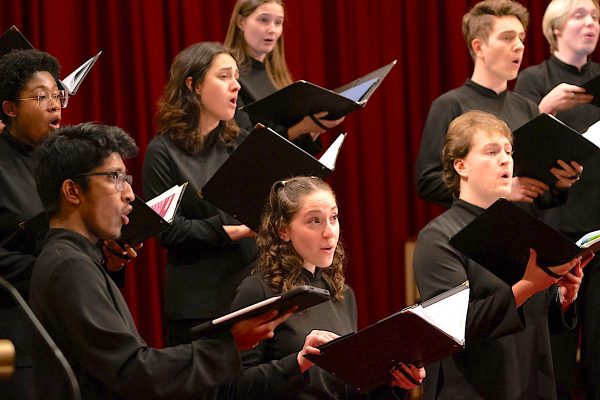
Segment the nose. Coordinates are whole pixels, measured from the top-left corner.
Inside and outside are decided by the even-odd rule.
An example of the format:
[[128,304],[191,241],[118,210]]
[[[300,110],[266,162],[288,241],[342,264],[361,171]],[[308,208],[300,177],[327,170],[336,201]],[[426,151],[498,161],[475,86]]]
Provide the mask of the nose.
[[238,80],[237,79],[233,79],[232,91],[238,92],[241,88],[241,86]]
[[334,236],[334,228],[333,224],[329,221],[327,221],[324,227],[323,232],[323,237],[325,238],[329,238]]
[[585,18],[585,24],[589,26],[594,24],[597,20],[596,21],[592,15],[593,14],[588,14]]
[[122,198],[124,202],[130,203],[134,201],[135,196],[133,192],[131,184],[128,183],[130,182],[124,181],[123,183]]
[[515,51],[521,52],[524,51],[524,46],[525,48],[524,41],[524,40],[520,38],[517,38],[515,46]]
[[59,109],[61,109],[61,104],[59,99],[51,96],[50,97],[48,101],[48,105],[47,109],[50,111],[55,111]]

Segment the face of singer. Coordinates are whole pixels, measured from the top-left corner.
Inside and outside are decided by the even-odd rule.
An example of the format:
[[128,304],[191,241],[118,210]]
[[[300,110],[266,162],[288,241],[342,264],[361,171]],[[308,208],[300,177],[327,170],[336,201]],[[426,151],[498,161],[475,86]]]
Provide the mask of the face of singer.
[[283,32],[284,14],[284,10],[282,6],[276,3],[270,2],[259,5],[248,17],[238,17],[238,27],[242,31],[247,47],[247,51],[251,57],[261,62],[263,62],[267,54],[273,50]]
[[200,118],[202,126],[215,126],[220,121],[227,121],[232,119],[235,113],[237,98],[240,86],[237,80],[239,76],[239,71],[235,60],[228,54],[220,54],[215,57],[207,71],[202,82],[196,86],[196,92],[199,96],[203,107]]
[[594,3],[590,0],[581,0],[575,4],[571,10],[565,23],[558,29],[554,31],[556,38],[558,50],[562,53],[583,56],[587,56],[593,52],[597,44],[600,29],[599,16],[599,11]]
[[514,16],[504,16],[502,17],[493,17],[495,20],[492,31],[489,34],[487,40],[479,39],[474,39],[473,48],[477,54],[476,62],[482,62],[489,75],[497,80],[508,81],[516,79],[522,59],[524,48],[525,31],[522,24],[518,18]]
[[28,99],[15,102],[9,102],[15,117],[10,119],[10,133],[22,141],[32,146],[36,146],[52,132],[60,127],[61,113],[61,107],[59,102],[53,100],[48,102],[48,107],[44,108],[40,108],[37,99],[32,99],[47,90],[55,94],[58,90],[56,82],[51,74],[46,71],[37,71],[26,84],[19,94],[20,99]]
[[508,139],[503,134],[478,130],[471,139],[471,147],[466,158],[454,160],[454,167],[461,178],[460,189],[460,198],[473,204],[486,208],[501,197],[508,197],[511,192],[512,173],[513,169],[512,146]]
[[[123,191],[118,191],[113,177],[100,175],[88,177],[89,183],[87,191],[81,194],[79,210],[83,224],[83,230],[82,234],[93,242],[103,239],[115,239],[120,236],[122,226],[130,221],[127,216],[133,208],[130,204],[135,198],[131,187],[128,182],[123,182]],[[88,172],[111,172],[116,171],[127,172],[121,156],[117,153],[112,153],[102,165]]]
[[314,273],[315,267],[326,268],[332,264],[335,251],[339,238],[340,230],[338,216],[338,208],[332,192],[319,190],[304,196],[301,201],[301,205],[288,226],[281,227],[280,236],[284,241],[290,241],[298,254],[304,260],[304,268]]

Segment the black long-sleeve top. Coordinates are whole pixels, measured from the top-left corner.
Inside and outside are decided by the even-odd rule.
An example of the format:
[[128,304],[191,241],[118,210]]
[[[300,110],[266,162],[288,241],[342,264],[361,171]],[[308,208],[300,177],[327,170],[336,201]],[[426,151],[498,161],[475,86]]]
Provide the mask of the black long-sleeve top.
[[[263,63],[251,58],[248,66],[240,68],[240,75],[238,80],[241,86],[237,101],[238,110],[236,110],[235,119],[239,126],[250,131],[253,126],[260,123],[272,129],[284,137],[288,139],[288,128],[270,121],[263,120],[250,115],[239,108],[261,99],[273,93],[277,90],[270,78]],[[309,133],[304,133],[292,141],[295,144],[310,154],[314,155],[320,153],[323,149],[320,138],[313,140]]]
[[431,298],[469,279],[470,295],[466,326],[466,346],[465,350],[426,367],[427,376],[424,382],[424,399],[481,400],[556,399],[549,335],[549,320],[553,331],[574,327],[576,321],[575,308],[563,315],[557,300],[555,288],[543,291],[531,297],[521,307],[516,308],[511,287],[506,284],[486,269],[450,246],[449,239],[484,210],[458,198],[450,209],[427,225],[419,234],[414,253],[415,279],[423,301]]
[[[392,390],[389,386],[385,386],[367,395],[354,393],[340,380],[317,366],[312,367],[302,374],[297,363],[298,352],[302,349],[306,336],[313,330],[326,330],[342,335],[355,331],[357,323],[356,302],[352,289],[346,286],[343,300],[331,300],[295,314],[277,328],[273,338],[261,342],[255,349],[241,352],[241,356],[244,369],[243,375],[235,383],[228,386],[228,398],[242,400],[266,399],[291,400],[366,399],[388,399],[403,398],[405,392],[396,388]],[[265,299],[274,296],[270,286],[258,275],[251,275],[240,284],[231,309],[238,309]],[[314,274],[303,269],[304,277],[308,285],[331,290],[319,267]]]
[[450,207],[452,203],[452,193],[443,181],[441,156],[446,133],[449,125],[452,120],[470,110],[477,110],[492,113],[507,123],[510,129],[514,130],[539,114],[536,104],[520,95],[507,90],[499,94],[468,79],[462,86],[447,92],[435,100],[431,105],[424,128],[418,156],[416,163],[416,180],[418,196],[445,207]]
[[[584,165],[584,171],[579,182],[570,189],[568,198],[565,205],[559,208],[546,210],[541,214],[542,219],[550,225],[574,239],[577,239],[587,232],[600,229],[600,163]],[[581,85],[586,81],[600,74],[600,63],[589,62],[580,69],[576,67],[565,63],[552,55],[549,59],[540,64],[529,67],[520,73],[515,88],[515,92],[519,93],[538,104],[554,87],[563,82],[575,85]],[[582,133],[586,131],[593,124],[600,120],[600,108],[589,104],[584,104],[568,110],[561,111],[556,114],[557,118]]]
[[[32,309],[66,357],[76,376],[84,399],[182,399],[197,395],[207,389],[235,379],[241,372],[241,363],[231,334],[227,332],[217,337],[195,341],[190,344],[163,349],[149,348],[137,332],[128,308],[118,288],[101,266],[102,255],[99,249],[84,236],[66,229],[50,229],[46,235],[43,248],[35,264],[31,281],[30,302]],[[35,337],[34,348],[34,379],[36,398],[47,400],[69,399],[70,393],[65,378],[53,355],[39,338]]]
[[[191,155],[182,150],[166,135],[156,136],[148,145],[143,167],[144,198],[150,199],[175,185],[189,182],[172,225],[168,230],[159,236],[160,243],[168,249],[165,289],[165,315],[168,320],[205,319],[216,317],[226,312],[235,295],[235,289],[250,272],[250,265],[254,257],[254,239],[248,238],[232,241],[222,226],[241,224],[230,216],[199,196],[201,189],[247,135],[242,131],[235,140],[227,145],[218,143],[216,139],[223,127],[218,127],[208,135],[206,149],[202,154]],[[231,195],[235,196],[235,188],[231,187]]]
[[[44,209],[37,193],[33,172],[33,147],[20,142],[11,135],[9,128],[5,127],[3,132],[0,136],[0,244],[0,275],[16,287],[26,300],[28,296],[31,273],[37,252],[34,238],[18,229],[19,224],[40,213]],[[6,295],[0,295],[0,338],[11,340],[16,347],[16,365],[20,367],[31,366],[31,349],[29,329],[29,324],[23,314],[11,298]]]

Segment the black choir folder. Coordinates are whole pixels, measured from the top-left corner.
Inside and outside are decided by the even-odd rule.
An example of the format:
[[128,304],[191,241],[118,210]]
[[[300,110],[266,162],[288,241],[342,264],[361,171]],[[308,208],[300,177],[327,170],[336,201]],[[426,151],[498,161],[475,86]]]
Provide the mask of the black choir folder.
[[[75,95],[81,84],[103,51],[100,51],[94,56],[90,58],[69,75],[61,80],[59,78],[59,88],[66,90],[69,95]],[[29,42],[25,36],[19,31],[17,27],[13,25],[0,37],[0,56],[8,53],[14,50],[25,50],[34,49],[33,45]]]
[[600,74],[583,83],[580,87],[584,88],[587,94],[592,94],[594,97],[591,103],[593,105],[600,107]]
[[463,349],[465,344],[464,338],[469,297],[468,281],[460,285],[424,302],[406,308],[368,327],[341,337],[318,347],[322,351],[320,355],[305,354],[304,356],[323,369],[341,379],[358,391],[366,392],[393,380],[389,370],[400,362],[421,367],[451,355]]
[[[168,228],[174,217],[188,182],[181,185],[176,185],[147,202],[145,202],[136,195],[134,201],[130,204],[134,207],[128,216],[129,220],[128,224],[123,226],[121,230],[121,236],[118,240],[122,245],[127,244],[134,246],[144,241],[150,237],[159,234]],[[41,212],[28,220],[23,222],[19,226],[19,230],[35,237],[39,236],[49,228],[49,221],[45,212]]]
[[307,115],[314,114],[324,111],[330,113],[324,118],[332,120],[338,119],[358,109],[365,107],[367,101],[395,64],[396,60],[368,74],[332,91],[303,80],[295,82],[262,99],[240,108],[249,114],[263,120],[270,121],[283,126],[290,127],[297,123]]
[[450,239],[450,243],[458,250],[493,273],[508,284],[512,285],[521,279],[525,271],[529,255],[529,249],[533,248],[537,253],[539,266],[546,267],[563,264],[579,256],[583,257],[600,249],[600,231],[591,232],[583,237],[576,243],[503,197],[493,204]]
[[0,57],[14,50],[22,50],[33,49],[32,45],[18,29],[17,27],[13,25],[5,32],[0,37]]
[[248,306],[213,320],[205,322],[190,329],[190,332],[197,337],[205,336],[215,331],[228,328],[240,321],[256,317],[272,310],[276,310],[281,313],[286,311],[294,307],[298,307],[297,312],[324,302],[330,299],[330,292],[327,290],[307,285],[303,285],[295,288],[278,296],[274,296],[257,303]]
[[550,171],[551,167],[558,166],[557,160],[560,159],[566,162],[575,161],[587,168],[600,167],[600,148],[577,131],[562,122],[552,115],[546,114],[540,114],[517,129],[513,132],[514,140],[514,175],[531,177],[542,181],[551,186],[557,181]]
[[204,186],[201,191],[200,196],[204,199],[209,201],[256,232],[259,226],[262,212],[272,186],[277,181],[282,180],[295,176],[315,176],[325,179],[333,172],[338,153],[346,135],[341,133],[319,160],[315,158],[272,130],[259,124],[255,128]]
[[122,227],[119,242],[133,246],[143,242],[150,237],[157,235],[167,229],[173,220],[187,186],[187,181],[181,185],[176,185],[145,203],[137,194],[132,204],[133,208],[129,216],[129,223]]

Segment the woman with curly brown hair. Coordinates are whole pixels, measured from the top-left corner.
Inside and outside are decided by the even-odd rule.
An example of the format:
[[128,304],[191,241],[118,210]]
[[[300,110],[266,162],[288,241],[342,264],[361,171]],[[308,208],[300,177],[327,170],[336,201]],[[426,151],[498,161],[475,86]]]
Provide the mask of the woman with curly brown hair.
[[172,346],[190,342],[193,338],[188,331],[190,327],[223,314],[228,310],[238,284],[249,274],[254,252],[254,232],[197,195],[201,189],[248,134],[240,130],[233,119],[239,90],[237,64],[228,50],[218,43],[206,42],[191,45],[177,55],[171,66],[169,80],[159,101],[156,119],[158,133],[148,146],[143,167],[144,193],[146,198],[152,198],[177,184],[189,183],[171,227],[159,237],[160,244],[168,249],[164,307],[167,331],[167,345]]
[[[288,291],[300,285],[309,285],[329,290],[332,296],[331,300],[293,315],[279,327],[273,338],[262,342],[255,349],[240,353],[245,370],[241,378],[228,388],[229,399],[347,399],[350,392],[343,382],[308,361],[303,355],[309,353],[314,354],[320,352],[316,347],[337,337],[356,330],[357,321],[355,296],[351,288],[344,284],[345,253],[339,238],[340,230],[337,205],[332,189],[320,179],[315,177],[297,177],[275,183],[272,188],[258,234],[257,241],[259,256],[253,275],[245,279],[239,287],[232,308],[237,309]],[[395,370],[390,377],[396,386],[408,389],[414,385],[400,372]],[[392,398],[398,389],[387,386],[365,398]],[[425,371],[403,366],[405,373],[420,382]]]

